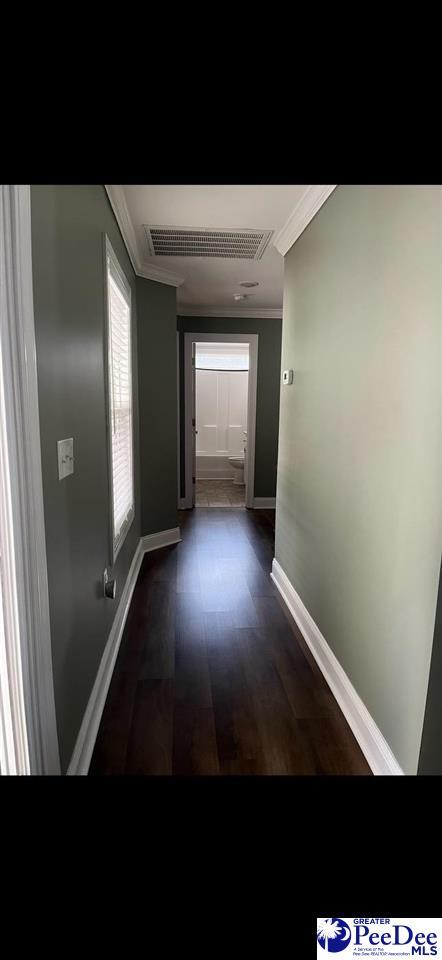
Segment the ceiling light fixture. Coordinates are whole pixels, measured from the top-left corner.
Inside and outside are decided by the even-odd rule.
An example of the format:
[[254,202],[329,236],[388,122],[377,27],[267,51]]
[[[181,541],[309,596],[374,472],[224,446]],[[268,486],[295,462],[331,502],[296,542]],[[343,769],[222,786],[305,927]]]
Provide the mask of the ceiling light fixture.
[[237,294],[233,296],[233,298],[236,302],[237,301],[245,300],[247,297],[247,295],[241,294]]

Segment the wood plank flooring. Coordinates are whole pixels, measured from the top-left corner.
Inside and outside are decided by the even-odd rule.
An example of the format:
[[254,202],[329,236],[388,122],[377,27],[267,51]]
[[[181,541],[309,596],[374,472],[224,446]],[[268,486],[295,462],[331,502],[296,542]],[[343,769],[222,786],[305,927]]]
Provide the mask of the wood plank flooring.
[[202,508],[180,512],[182,543],[146,554],[137,582],[90,767],[90,775],[230,776],[235,775],[371,775],[370,769],[315,662],[269,578],[274,549],[274,511]]

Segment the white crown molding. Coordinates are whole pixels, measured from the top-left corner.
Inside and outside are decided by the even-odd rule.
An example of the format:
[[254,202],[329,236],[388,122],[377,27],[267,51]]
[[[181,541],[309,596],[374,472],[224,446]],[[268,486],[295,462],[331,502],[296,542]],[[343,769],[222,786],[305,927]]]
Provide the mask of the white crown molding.
[[184,282],[184,278],[178,275],[173,274],[151,263],[145,262],[136,271],[137,275],[144,278],[152,280],[175,287],[181,286]]
[[[153,263],[144,257],[138,241],[125,199],[124,190],[121,185],[104,185],[129,255],[134,271],[138,276],[178,288],[184,283],[184,278]],[[272,244],[284,257],[312,219],[331,194],[337,185],[308,185],[299,201],[286,222],[273,238]],[[195,316],[269,318],[282,318],[282,310],[252,308],[224,309],[193,307],[195,308],[181,308],[181,316]]]
[[137,274],[142,260],[136,236],[126,202],[123,189],[120,185],[104,185],[119,227],[123,237],[134,270]]
[[248,308],[244,307],[238,308],[224,308],[192,306],[181,307],[177,305],[177,316],[207,317],[224,318],[265,318],[282,319],[282,308]]
[[338,185],[308,185],[303,194],[284,225],[273,238],[273,245],[284,257],[289,250],[336,187]]
[[375,775],[403,775],[403,771],[386,740],[355,689],[347,675],[279,563],[274,558],[270,575],[306,642],[347,721],[370,767]]
[[176,287],[181,286],[184,282],[184,278],[155,265],[144,259],[137,238],[127,206],[122,185],[104,185],[134,270],[138,276]]

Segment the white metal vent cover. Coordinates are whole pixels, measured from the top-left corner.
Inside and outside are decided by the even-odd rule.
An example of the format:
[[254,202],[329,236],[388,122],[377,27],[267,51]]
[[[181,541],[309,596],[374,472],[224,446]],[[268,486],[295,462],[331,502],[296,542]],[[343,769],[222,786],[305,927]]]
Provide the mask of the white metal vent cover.
[[261,259],[274,231],[251,229],[220,229],[151,225],[144,225],[150,256],[201,257],[207,257],[257,260]]

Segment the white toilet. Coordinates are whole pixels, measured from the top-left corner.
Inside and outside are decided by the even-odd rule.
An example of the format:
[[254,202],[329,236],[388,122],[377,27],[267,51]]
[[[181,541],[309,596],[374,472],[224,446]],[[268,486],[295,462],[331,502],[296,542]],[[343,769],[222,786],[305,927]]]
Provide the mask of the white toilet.
[[233,483],[237,485],[244,485],[244,465],[245,461],[244,457],[229,457],[229,463],[233,469]]

